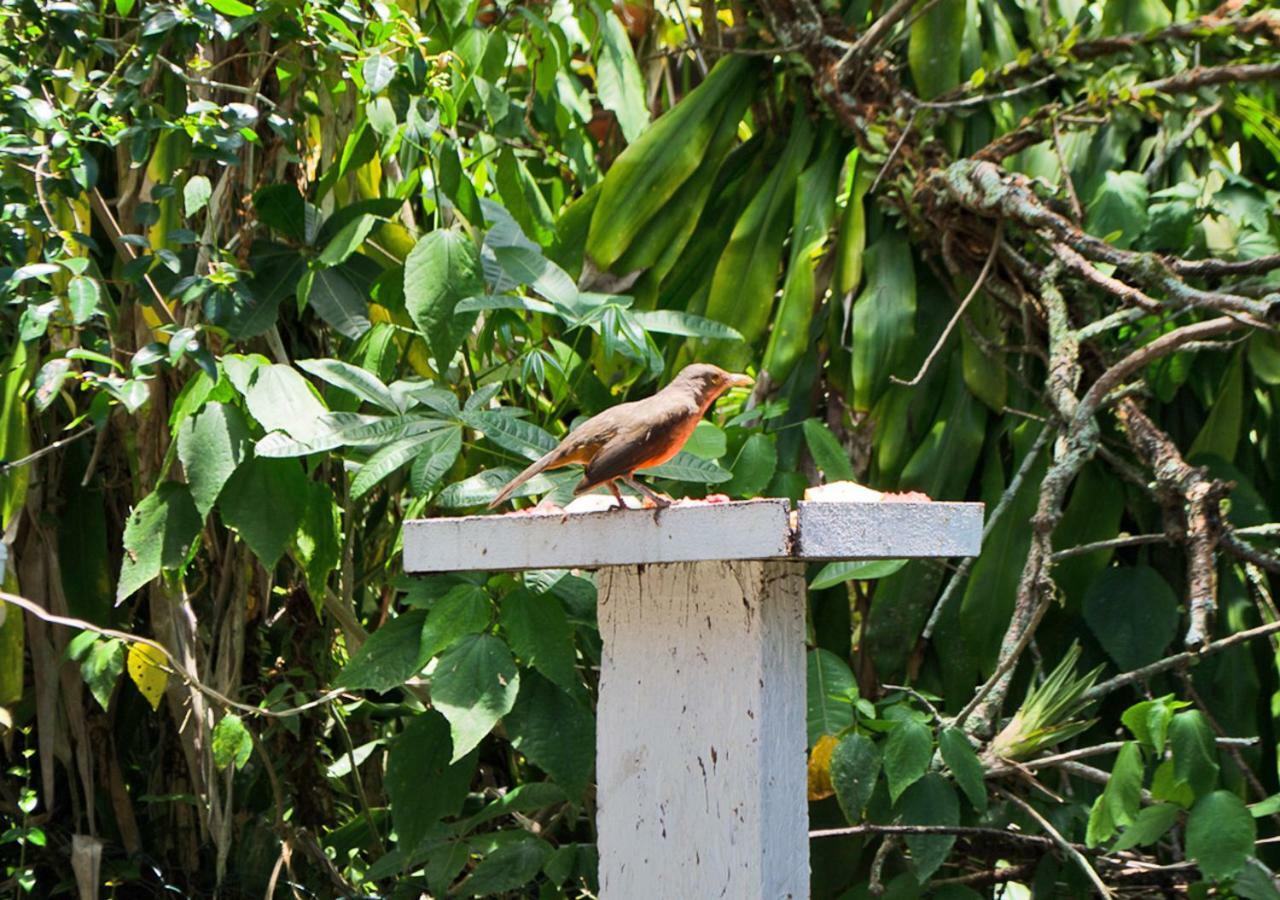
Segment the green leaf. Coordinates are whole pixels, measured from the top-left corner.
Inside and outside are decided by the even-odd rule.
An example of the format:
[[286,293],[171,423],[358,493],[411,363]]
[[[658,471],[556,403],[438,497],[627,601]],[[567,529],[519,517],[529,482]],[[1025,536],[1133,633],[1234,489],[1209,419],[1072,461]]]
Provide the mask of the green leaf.
[[852,733],[842,738],[832,752],[830,763],[831,780],[839,803],[848,821],[853,824],[861,821],[864,810],[871,797],[881,770],[881,754],[871,740],[862,734]]
[[1099,238],[1119,233],[1111,242],[1122,249],[1127,248],[1146,231],[1149,221],[1149,200],[1145,177],[1140,172],[1126,171],[1106,171],[1086,212],[1085,229]]
[[649,113],[645,99],[644,84],[627,31],[611,8],[595,8],[598,22],[597,91],[601,106],[615,114],[627,143],[634,141],[649,124]]
[[420,452],[411,469],[410,480],[413,492],[417,496],[423,496],[434,490],[444,476],[454,464],[462,448],[462,428],[451,428],[441,433],[435,434],[427,445]]
[[462,417],[465,422],[501,448],[514,452],[531,460],[536,460],[557,446],[557,441],[552,435],[532,423],[505,412],[494,410],[475,410],[462,413]]
[[267,432],[282,430],[295,438],[304,439],[317,432],[317,420],[327,412],[309,384],[297,371],[288,365],[272,364],[258,367],[253,373],[246,389],[242,389],[251,415]]
[[431,607],[421,631],[421,651],[424,662],[452,646],[461,638],[484,631],[489,626],[492,615],[491,603],[487,593],[480,587],[470,584],[463,584],[452,588]]
[[774,436],[758,433],[750,436],[743,445],[732,465],[732,478],[724,487],[725,492],[736,497],[747,497],[759,495],[766,490],[776,471],[778,460]]
[[545,841],[525,832],[516,832],[513,840],[502,844],[486,855],[458,889],[459,894],[474,897],[489,897],[518,889],[534,879],[552,853],[552,846]]
[[74,324],[81,325],[93,317],[100,310],[101,296],[101,288],[98,281],[92,277],[77,275],[69,281],[67,288],[69,306]]
[[361,73],[370,94],[377,94],[389,85],[394,77],[397,67],[395,60],[383,53],[374,53],[366,59],[362,67]]
[[219,721],[213,730],[212,739],[212,752],[215,766],[221,770],[233,765],[236,770],[242,769],[252,753],[253,747],[252,739],[240,716],[228,712]]
[[361,466],[351,484],[351,497],[357,500],[387,477],[418,456],[422,449],[434,439],[434,433],[423,433],[398,440],[379,449]]
[[960,81],[964,31],[966,23],[966,0],[942,0],[915,19],[910,31],[908,46],[909,67],[918,93],[922,99],[929,100],[957,86]]
[[737,330],[717,321],[701,316],[677,310],[662,309],[660,310],[637,310],[632,313],[633,318],[646,330],[650,332],[700,338],[742,341],[743,337]]
[[436,708],[449,720],[454,748],[452,759],[456,761],[476,747],[497,721],[509,712],[514,704],[519,688],[520,677],[509,650],[501,640],[489,635],[474,635],[461,640],[440,657],[432,678],[432,701]]
[[322,605],[328,577],[341,563],[340,528],[334,492],[325,484],[308,481],[304,517],[294,537],[294,543],[297,559],[303,568],[308,590],[317,609]]
[[1254,818],[1258,818],[1275,815],[1280,812],[1280,794],[1274,794],[1263,800],[1249,806],[1249,811]]
[[595,736],[595,720],[590,711],[570,695],[536,672],[525,670],[522,675],[519,696],[514,706],[503,720],[512,745],[532,763],[549,774],[573,800],[579,798],[587,787],[594,764]]
[[1188,859],[1196,863],[1205,877],[1212,880],[1222,880],[1238,874],[1253,854],[1256,837],[1256,826],[1242,800],[1236,794],[1220,789],[1204,797],[1191,809],[1186,828],[1186,854]]
[[159,575],[162,569],[179,568],[185,561],[191,544],[200,532],[202,520],[186,485],[175,482],[164,482],[135,508],[126,522],[123,538],[124,555],[116,593],[117,604]]
[[319,261],[326,266],[335,266],[343,262],[360,247],[379,221],[377,216],[370,214],[362,214],[345,223],[337,233],[327,244],[319,256]]
[[373,632],[342,669],[336,680],[337,685],[353,689],[364,689],[385,692],[400,686],[420,672],[431,656],[423,651],[422,638],[427,612],[420,610],[411,610],[389,620]]
[[452,762],[449,724],[437,711],[427,710],[411,719],[392,745],[388,757],[385,783],[400,850],[406,859],[411,858],[434,824],[444,817],[456,815],[461,811],[476,767],[476,753],[471,754],[457,762]]
[[1235,459],[1237,448],[1244,431],[1244,360],[1243,351],[1237,351],[1220,384],[1209,407],[1207,416],[1186,454],[1187,459],[1196,459],[1202,455],[1214,455],[1229,462]]
[[1112,852],[1124,851],[1140,846],[1150,846],[1162,837],[1173,825],[1182,811],[1180,807],[1171,803],[1160,803],[1141,809],[1130,826],[1126,828],[1111,848]]
[[912,254],[905,238],[895,232],[886,232],[864,253],[865,285],[853,306],[853,339],[852,362],[853,403],[856,410],[869,410],[888,385],[889,375],[894,373],[915,338],[916,284]]
[[306,221],[305,202],[295,186],[291,184],[266,185],[253,195],[254,208],[260,222],[281,234],[302,243],[306,237]]
[[1132,824],[1140,809],[1144,767],[1140,744],[1131,741],[1124,744],[1118,754],[1101,800],[1107,804],[1110,819],[1117,826],[1124,827]]
[[1121,721],[1134,735],[1138,740],[1157,754],[1163,754],[1168,727],[1175,713],[1180,709],[1190,705],[1188,702],[1173,701],[1171,694],[1157,699],[1140,702],[1129,707],[1121,716]]
[[943,759],[958,784],[975,809],[979,812],[985,811],[987,804],[987,794],[985,786],[985,770],[961,728],[946,728],[939,734],[939,744]]
[[851,462],[847,453],[827,426],[817,419],[811,417],[801,424],[806,443],[814,462],[824,475],[826,482],[851,481],[855,478]]
[[475,246],[466,236],[452,231],[438,230],[421,237],[405,261],[404,290],[406,307],[412,319],[428,342],[440,371],[448,366],[475,321],[475,313],[455,314],[454,307],[459,300],[482,293],[484,289],[479,259]]
[[224,485],[217,506],[224,524],[236,531],[267,569],[275,566],[301,524],[307,503],[307,478],[297,460],[253,458],[242,464]]
[[811,749],[823,735],[837,735],[853,724],[853,709],[849,697],[856,694],[856,683],[848,665],[843,659],[824,649],[816,649],[809,652],[807,659],[807,725],[808,745]]
[[[960,820],[958,799],[951,784],[939,773],[930,772],[908,787],[896,805],[905,825],[926,825],[957,826]],[[911,853],[912,868],[919,883],[924,884],[945,861],[956,839],[956,835],[907,834],[905,841]]]
[[884,747],[884,769],[890,792],[891,801],[896,802],[905,790],[922,777],[927,769],[933,753],[933,742],[931,733],[928,727],[913,719],[905,719],[898,722],[890,733]]
[[573,693],[581,688],[576,669],[576,655],[573,632],[565,612],[558,599],[550,594],[535,594],[527,590],[516,590],[503,597],[500,608],[500,621],[512,650],[526,665],[534,668],[564,690]]
[[1197,798],[1206,796],[1217,785],[1219,770],[1214,733],[1204,715],[1199,710],[1189,710],[1176,714],[1169,725],[1169,737],[1176,780],[1187,784]]
[[823,590],[848,580],[873,580],[891,575],[905,566],[908,560],[904,559],[878,560],[855,562],[835,562],[826,564],[815,576],[810,585],[811,590]]
[[717,460],[726,453],[726,436],[724,431],[707,420],[703,420],[698,423],[684,448],[685,452],[704,460]]
[[228,479],[249,454],[249,428],[238,407],[212,401],[183,421],[177,436],[178,455],[183,464],[192,498],[202,519],[208,515]]
[[660,465],[639,470],[639,474],[679,481],[707,484],[713,484],[729,481],[733,476],[716,463],[696,457],[686,451],[682,451],[669,461]]
[[188,179],[183,187],[183,198],[184,214],[188,217],[194,216],[206,206],[211,198],[212,190],[210,181],[205,175],[195,175]]
[[574,281],[565,271],[542,255],[538,250],[529,247],[518,246],[494,246],[493,251],[504,273],[514,282],[531,287],[546,299],[562,307],[573,308],[578,301],[579,293]]
[[209,5],[217,11],[232,18],[253,15],[255,11],[253,7],[239,0],[208,0]]
[[1155,570],[1146,566],[1127,566],[1107,569],[1091,584],[1084,599],[1084,618],[1101,645],[1122,670],[1134,669],[1158,660],[1174,637],[1179,619],[1178,602],[1171,588]]
[[296,364],[299,368],[337,387],[393,413],[401,414],[405,411],[403,402],[371,372],[359,367],[339,360],[328,358],[298,360]]
[[320,317],[346,338],[356,340],[371,328],[367,300],[340,267],[314,271],[306,297],[307,301]]
[[108,710],[110,700],[125,663],[125,646],[123,641],[116,639],[93,640],[89,647],[88,652],[81,660],[81,676],[95,699],[104,710]]

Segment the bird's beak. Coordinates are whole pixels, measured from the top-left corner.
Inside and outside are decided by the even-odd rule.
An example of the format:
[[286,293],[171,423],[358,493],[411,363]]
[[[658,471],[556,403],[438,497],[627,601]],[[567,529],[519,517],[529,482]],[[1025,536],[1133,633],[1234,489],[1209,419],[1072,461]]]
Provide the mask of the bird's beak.
[[751,376],[744,374],[730,374],[727,382],[729,387],[750,387],[754,385],[754,380]]

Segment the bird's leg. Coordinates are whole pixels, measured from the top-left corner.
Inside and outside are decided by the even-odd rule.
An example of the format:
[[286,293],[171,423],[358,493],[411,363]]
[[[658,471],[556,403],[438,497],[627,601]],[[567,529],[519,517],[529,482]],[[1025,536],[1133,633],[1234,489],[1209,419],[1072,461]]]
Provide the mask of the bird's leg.
[[659,508],[665,508],[671,505],[671,499],[655,492],[631,476],[624,476],[623,479],[628,485],[651,500]]
[[617,506],[612,509],[626,509],[626,504],[620,493],[615,481],[612,480],[605,483],[617,501]]

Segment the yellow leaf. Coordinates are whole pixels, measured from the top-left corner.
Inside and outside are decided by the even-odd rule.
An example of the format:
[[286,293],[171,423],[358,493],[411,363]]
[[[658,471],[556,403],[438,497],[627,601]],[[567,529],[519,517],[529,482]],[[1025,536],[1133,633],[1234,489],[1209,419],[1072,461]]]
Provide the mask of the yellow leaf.
[[127,658],[127,669],[129,676],[152,707],[156,711],[168,681],[167,662],[163,654],[156,648],[146,644],[132,643]]
[[832,735],[822,735],[810,753],[808,764],[808,800],[813,801],[822,800],[834,794],[830,770],[830,763],[833,752],[840,740]]

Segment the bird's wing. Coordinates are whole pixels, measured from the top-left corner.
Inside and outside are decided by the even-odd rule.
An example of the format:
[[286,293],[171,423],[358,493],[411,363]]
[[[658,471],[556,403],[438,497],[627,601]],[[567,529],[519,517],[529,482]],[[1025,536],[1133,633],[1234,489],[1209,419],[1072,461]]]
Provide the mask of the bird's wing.
[[698,411],[685,404],[641,402],[616,424],[616,429],[587,465],[582,480],[575,489],[575,493],[581,493],[598,485],[632,473],[638,469],[661,463],[673,456],[685,442],[699,418]]
[[489,505],[490,509],[495,508],[503,503],[522,485],[534,476],[544,471],[576,463],[587,463],[595,456],[598,449],[608,442],[616,429],[608,414],[614,412],[616,407],[589,419],[563,439],[560,444],[521,472],[504,487]]

